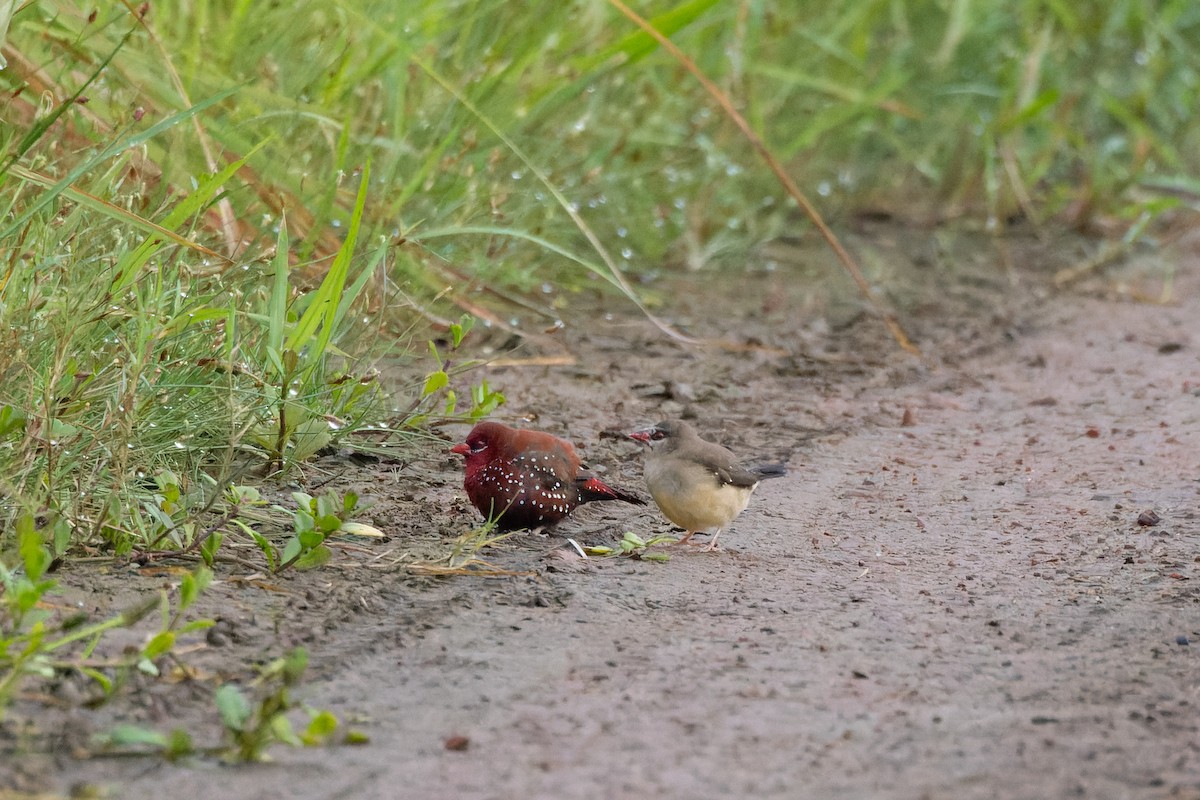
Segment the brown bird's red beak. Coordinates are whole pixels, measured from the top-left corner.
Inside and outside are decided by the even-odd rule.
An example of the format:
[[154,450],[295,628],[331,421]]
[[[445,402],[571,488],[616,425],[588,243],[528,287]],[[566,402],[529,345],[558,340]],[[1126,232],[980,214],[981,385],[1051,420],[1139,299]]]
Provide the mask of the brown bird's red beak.
[[460,443],[450,448],[447,452],[466,456],[464,455],[470,454],[470,447],[465,443]]
[[649,444],[651,440],[651,434],[653,430],[652,428],[648,429],[643,429],[632,432],[628,434],[629,438],[636,440],[645,444]]

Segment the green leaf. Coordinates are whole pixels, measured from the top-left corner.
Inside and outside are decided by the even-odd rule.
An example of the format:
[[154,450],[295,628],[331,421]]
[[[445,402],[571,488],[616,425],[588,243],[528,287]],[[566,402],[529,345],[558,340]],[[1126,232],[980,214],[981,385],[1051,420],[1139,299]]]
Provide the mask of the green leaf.
[[307,550],[317,546],[323,543],[325,539],[325,532],[315,529],[311,529],[302,532],[298,532],[297,536],[302,548]]
[[445,387],[449,384],[449,375],[443,370],[438,370],[428,375],[422,391],[423,396],[428,396]]
[[315,520],[313,516],[309,511],[300,509],[293,513],[293,526],[298,535],[314,529],[315,525]]
[[370,737],[366,732],[355,729],[351,729],[346,731],[344,739],[344,743],[348,745],[364,745],[370,743]]
[[269,727],[273,735],[280,741],[294,747],[299,747],[303,745],[303,741],[296,735],[289,719],[281,713],[271,718],[269,723]]
[[179,607],[181,611],[189,607],[196,597],[198,593],[196,585],[196,581],[192,574],[185,574],[181,580],[179,590]]
[[360,499],[358,494],[352,490],[350,490],[344,495],[342,505],[344,515],[351,515],[357,507]]
[[301,737],[305,745],[311,746],[323,743],[337,730],[338,724],[336,716],[327,710],[323,710],[314,714]]
[[315,568],[323,565],[331,559],[332,553],[330,549],[322,544],[314,548],[296,560],[295,567],[299,570],[303,570]]
[[665,562],[670,560],[670,555],[663,552],[651,552],[647,553],[640,554],[640,559],[645,561],[660,562]]
[[264,502],[260,492],[256,487],[250,486],[236,485],[238,486],[230,486],[228,490],[228,497],[229,501],[235,504],[243,504],[258,505]]
[[149,660],[156,658],[170,651],[173,647],[175,643],[175,632],[168,630],[161,631],[152,638],[143,649],[142,654],[143,658]]
[[195,752],[195,747],[191,735],[184,728],[175,728],[168,734],[164,755],[170,759],[174,759],[191,754]]
[[239,688],[235,684],[227,683],[216,689],[214,697],[223,726],[227,729],[233,731],[243,731],[252,714],[251,706]]
[[342,527],[343,523],[339,516],[331,514],[320,517],[316,520],[317,526],[322,533],[326,535],[336,532]]
[[20,411],[9,405],[4,405],[0,410],[0,438],[18,430],[24,429],[27,419]]
[[205,564],[210,567],[214,564],[215,557],[224,539],[224,535],[218,531],[214,531],[208,537],[201,546],[200,550],[202,558]]
[[18,535],[19,551],[23,562],[26,575],[30,580],[36,582],[45,572],[53,558],[45,546],[40,532],[35,529],[34,521],[31,514],[21,514],[17,521],[16,528]]
[[151,746],[158,749],[165,749],[168,745],[168,737],[162,733],[153,729],[133,724],[119,724],[97,737],[105,744],[112,747]]
[[107,696],[111,694],[113,690],[113,682],[108,676],[96,669],[89,667],[83,666],[79,668],[81,673],[87,676],[100,685],[102,693]]
[[205,566],[200,566],[193,573],[185,574],[181,580],[180,588],[179,611],[183,611],[187,609],[211,582],[213,575],[212,570]]
[[306,648],[302,647],[296,647],[287,653],[282,662],[283,677],[286,684],[291,685],[299,682],[307,668],[308,656]]
[[73,532],[69,522],[65,518],[59,517],[55,519],[53,527],[53,547],[55,556],[61,556],[66,552],[70,545],[71,536]]
[[287,320],[287,303],[289,291],[289,245],[285,213],[281,216],[274,260],[274,278],[271,295],[267,305],[268,333],[266,344],[268,352],[278,354],[282,348],[284,328]]
[[267,561],[269,570],[274,571],[277,557],[277,549],[267,538],[244,523],[238,520],[233,520],[254,542],[263,554]]
[[291,457],[296,461],[304,461],[327,446],[332,440],[329,424],[325,419],[318,417],[313,417],[296,426],[292,434],[292,448]]
[[297,557],[303,549],[303,547],[298,536],[294,536],[289,540],[280,556],[280,564],[287,564]]
[[335,495],[327,493],[318,497],[316,503],[316,516],[320,517],[337,516],[339,504]]

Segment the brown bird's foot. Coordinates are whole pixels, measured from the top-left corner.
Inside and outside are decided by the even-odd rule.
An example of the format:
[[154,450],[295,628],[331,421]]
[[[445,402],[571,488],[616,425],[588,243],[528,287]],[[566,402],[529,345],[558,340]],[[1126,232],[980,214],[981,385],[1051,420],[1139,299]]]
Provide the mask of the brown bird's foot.
[[697,542],[692,542],[690,541],[697,531],[687,531],[684,536],[674,542],[675,545],[686,544],[700,544]]
[[714,534],[712,539],[704,549],[704,552],[712,552],[718,550],[718,544],[717,544],[721,531],[718,529]]

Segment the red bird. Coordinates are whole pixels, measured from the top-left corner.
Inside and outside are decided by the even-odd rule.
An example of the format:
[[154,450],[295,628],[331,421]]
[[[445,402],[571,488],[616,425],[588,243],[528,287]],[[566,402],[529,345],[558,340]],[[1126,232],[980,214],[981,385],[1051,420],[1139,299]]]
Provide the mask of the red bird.
[[580,469],[580,459],[571,443],[546,432],[516,429],[497,422],[486,421],[476,424],[464,441],[449,450],[465,457],[464,487],[472,504],[487,518],[496,520],[502,530],[555,524],[565,518],[579,505],[590,501],[617,500],[644,506],[644,500],[630,493],[611,487]]

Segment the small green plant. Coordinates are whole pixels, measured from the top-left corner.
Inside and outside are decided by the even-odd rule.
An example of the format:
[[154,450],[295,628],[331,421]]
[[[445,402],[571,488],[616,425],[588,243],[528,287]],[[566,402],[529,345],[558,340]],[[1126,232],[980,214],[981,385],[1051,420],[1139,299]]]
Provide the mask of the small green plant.
[[[458,321],[449,325],[448,353],[444,355],[435,341],[428,341],[428,350],[435,368],[426,375],[421,391],[403,417],[403,424],[409,427],[418,427],[428,423],[435,415],[447,419],[463,418],[474,422],[488,416],[507,400],[502,393],[491,388],[485,378],[471,387],[469,409],[464,413],[459,410],[459,394],[450,387],[451,375],[457,372],[466,371],[477,365],[473,360],[456,365],[455,359],[465,338],[474,326],[475,318],[465,314]],[[440,413],[434,412],[437,397],[444,397]]]
[[[51,613],[39,604],[56,589],[56,582],[45,577],[54,556],[29,514],[18,518],[17,531],[20,567],[9,567],[0,556],[0,683],[0,716],[23,680],[32,676],[51,678],[56,672],[75,670],[88,677],[101,688],[103,699],[111,697],[132,667],[150,675],[159,675],[158,661],[171,654],[179,636],[209,627],[213,622],[207,618],[184,623],[183,616],[211,581],[212,572],[204,566],[182,576],[174,611],[166,590],[102,622],[86,624],[86,618],[74,615],[53,626]],[[104,633],[114,628],[132,627],[158,607],[161,612],[161,624],[138,651],[123,656],[116,668],[98,666],[90,660]],[[85,642],[81,652],[71,657],[61,657],[56,654],[75,642]]]
[[[201,747],[187,729],[177,728],[164,732],[134,724],[117,725],[95,738],[96,743],[107,751],[130,755],[160,756],[171,760],[194,754],[217,756],[231,762],[255,762],[269,759],[268,750],[274,743],[295,746],[317,746],[327,743],[339,728],[339,722],[331,712],[297,704],[291,699],[291,691],[302,679],[307,667],[307,652],[301,647],[275,660],[262,667],[247,689],[226,682],[215,690],[214,699],[226,740],[224,744]],[[308,720],[300,732],[295,729],[288,714],[297,708],[307,714]],[[349,744],[359,744],[368,740],[361,731],[347,730],[343,740]]]
[[230,744],[225,751],[226,758],[232,761],[247,762],[265,760],[267,748],[277,742],[295,746],[312,746],[325,743],[337,731],[338,721],[331,712],[303,707],[309,716],[308,724],[298,734],[287,715],[295,706],[290,696],[291,689],[299,683],[306,669],[308,657],[304,648],[296,648],[284,657],[274,660],[262,668],[259,676],[252,685],[259,695],[256,706],[237,685],[228,682],[216,690],[215,701]]
[[652,552],[648,549],[660,543],[671,543],[675,542],[675,537],[668,535],[655,536],[647,541],[632,531],[626,531],[617,546],[592,546],[583,548],[586,554],[604,556],[622,556],[635,558],[646,561],[664,562],[670,559],[669,554],[660,551]]
[[[293,492],[292,497],[298,507],[292,513],[294,534],[288,541],[278,559],[278,565],[272,568],[277,572],[293,567],[300,569],[310,569],[326,563],[332,554],[326,543],[327,538],[336,533],[377,537],[384,535],[379,530],[368,524],[350,521],[350,517],[360,509],[358,495],[352,491],[339,498],[334,492],[328,492],[316,497],[300,492]],[[273,560],[268,552],[268,561]]]

